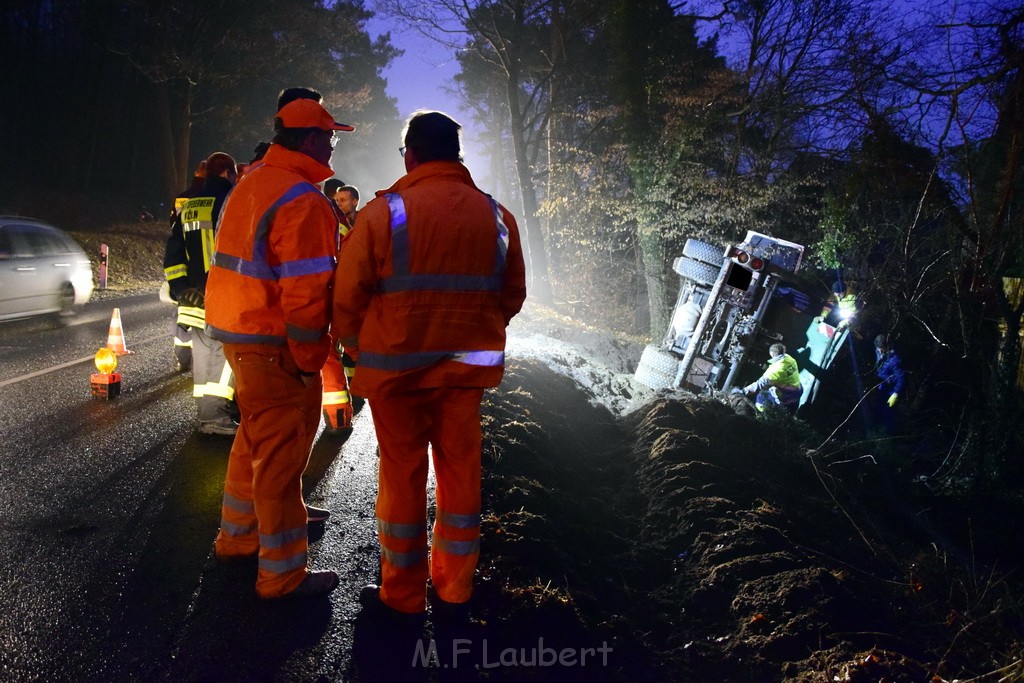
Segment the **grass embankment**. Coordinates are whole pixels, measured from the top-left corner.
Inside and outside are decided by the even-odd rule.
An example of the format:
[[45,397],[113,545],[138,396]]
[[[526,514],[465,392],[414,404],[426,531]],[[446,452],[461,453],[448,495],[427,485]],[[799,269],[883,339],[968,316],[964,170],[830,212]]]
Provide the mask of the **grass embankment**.
[[71,235],[85,250],[93,265],[94,281],[99,285],[100,246],[105,243],[108,248],[107,288],[115,290],[131,289],[151,285],[157,287],[164,279],[162,262],[169,229],[163,221],[139,221],[112,224],[100,228],[68,231]]

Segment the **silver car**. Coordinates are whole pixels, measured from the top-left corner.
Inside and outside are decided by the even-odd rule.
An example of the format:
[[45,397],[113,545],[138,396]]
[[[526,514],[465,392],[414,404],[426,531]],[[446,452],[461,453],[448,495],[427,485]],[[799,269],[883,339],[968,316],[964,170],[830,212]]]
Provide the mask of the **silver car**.
[[42,221],[20,216],[0,216],[0,321],[43,314],[52,314],[59,321],[64,321],[75,313],[75,306],[87,303],[93,291],[93,279],[90,261],[80,246],[66,233]]

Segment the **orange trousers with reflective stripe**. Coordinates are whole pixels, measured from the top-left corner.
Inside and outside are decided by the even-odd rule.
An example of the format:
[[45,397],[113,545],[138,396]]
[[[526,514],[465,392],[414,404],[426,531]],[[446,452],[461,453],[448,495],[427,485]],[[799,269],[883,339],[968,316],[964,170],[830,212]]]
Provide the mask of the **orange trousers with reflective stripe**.
[[[426,581],[429,576],[441,600],[456,603],[468,602],[472,592],[472,581],[479,554],[479,528],[482,430],[479,417],[483,388],[435,388],[374,396],[371,409],[380,450],[379,483],[376,511],[382,566],[381,599],[388,606],[406,613],[424,612],[426,605]],[[437,482],[436,493],[437,511],[428,568],[426,524],[428,461],[428,444],[431,449]]]
[[321,396],[319,376],[307,387],[298,376],[298,367],[285,346],[224,344],[225,355],[235,374],[236,398],[241,414],[241,421],[230,452],[224,490],[221,527],[215,545],[218,557],[231,557],[258,554],[259,567],[256,588],[259,595],[266,598],[280,597],[294,589],[307,575],[307,522],[301,480],[319,424]]
[[329,427],[337,428],[350,427],[352,423],[352,406],[347,372],[336,352],[333,338],[332,337],[331,349],[321,373],[323,385],[323,395],[322,406],[324,411],[328,413]]

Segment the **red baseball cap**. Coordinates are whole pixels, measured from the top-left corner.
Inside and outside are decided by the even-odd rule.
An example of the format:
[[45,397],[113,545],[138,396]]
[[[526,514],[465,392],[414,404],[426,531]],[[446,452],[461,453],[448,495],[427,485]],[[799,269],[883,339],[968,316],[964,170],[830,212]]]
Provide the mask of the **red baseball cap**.
[[356,130],[353,126],[335,121],[332,115],[319,103],[311,99],[296,99],[281,108],[277,114],[285,128],[318,128],[323,130],[344,131],[350,132]]

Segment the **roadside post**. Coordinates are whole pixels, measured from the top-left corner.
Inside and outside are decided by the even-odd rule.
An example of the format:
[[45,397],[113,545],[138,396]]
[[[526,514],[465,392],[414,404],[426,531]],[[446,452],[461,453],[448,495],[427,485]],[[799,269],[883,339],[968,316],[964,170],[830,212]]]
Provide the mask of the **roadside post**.
[[99,285],[100,289],[106,289],[107,283],[108,250],[108,245],[104,244],[100,244],[100,251],[99,274]]

